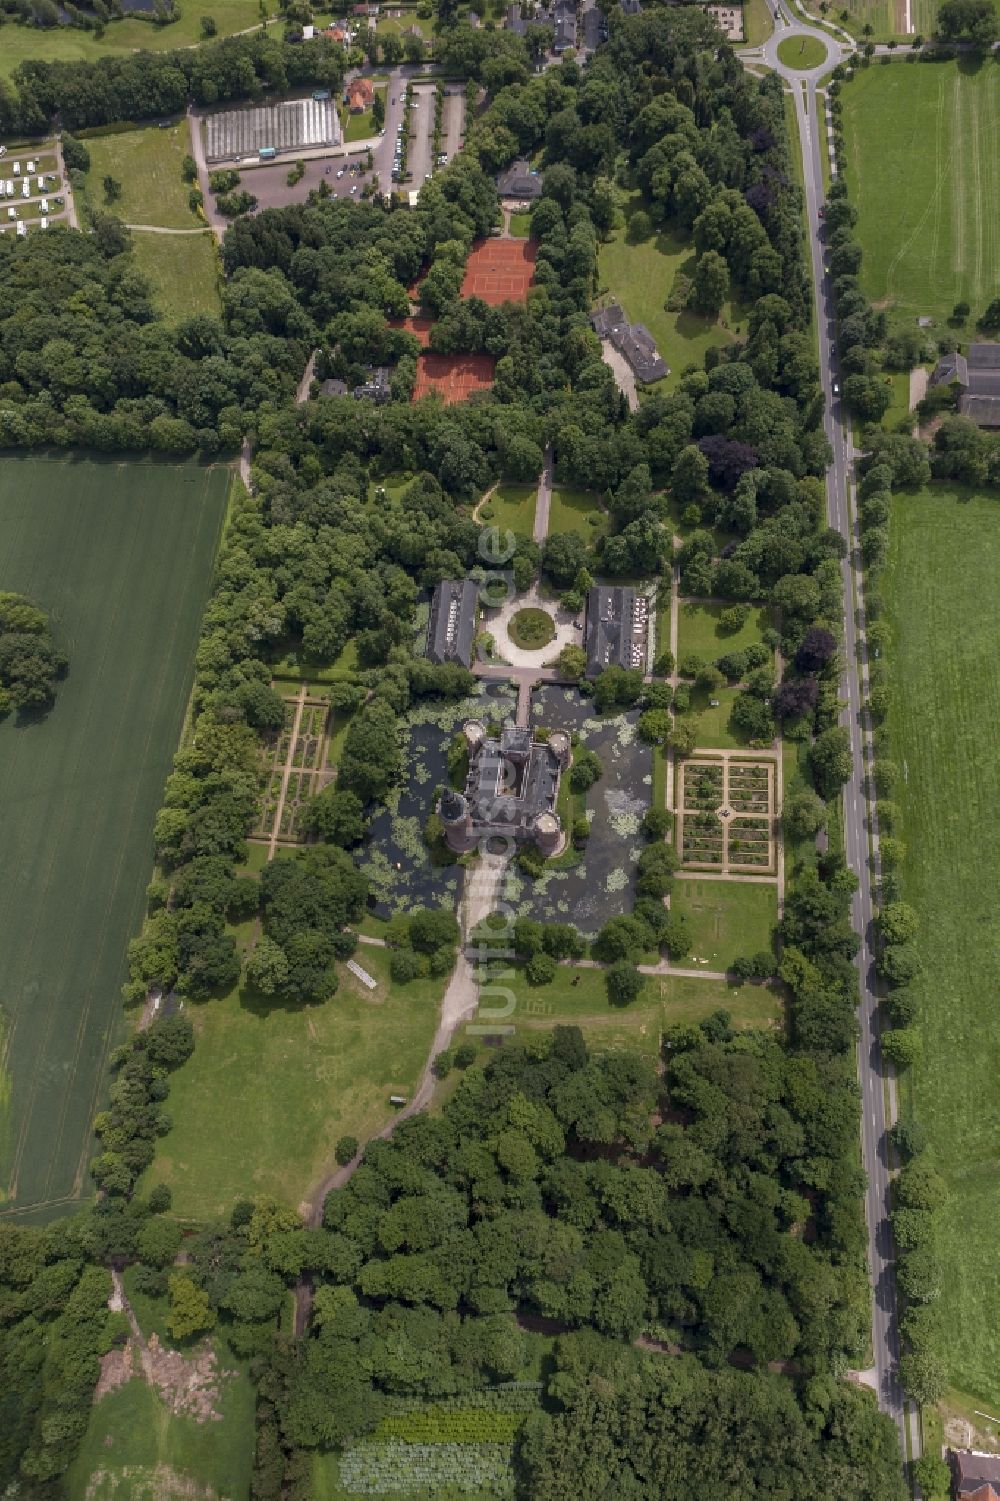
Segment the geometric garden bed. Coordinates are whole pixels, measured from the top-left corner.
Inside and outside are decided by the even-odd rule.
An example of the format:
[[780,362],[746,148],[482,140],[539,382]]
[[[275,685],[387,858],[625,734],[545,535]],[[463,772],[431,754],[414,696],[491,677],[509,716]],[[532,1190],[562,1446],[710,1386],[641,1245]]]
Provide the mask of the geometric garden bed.
[[777,875],[777,857],[776,756],[768,752],[698,751],[678,762],[678,847],[682,868],[730,874]]

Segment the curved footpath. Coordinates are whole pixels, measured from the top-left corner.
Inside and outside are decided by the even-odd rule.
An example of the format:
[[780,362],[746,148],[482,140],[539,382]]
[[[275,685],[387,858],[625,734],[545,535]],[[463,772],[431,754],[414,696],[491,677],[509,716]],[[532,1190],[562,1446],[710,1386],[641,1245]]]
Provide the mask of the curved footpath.
[[[878,829],[874,806],[869,809],[866,797],[867,767],[872,758],[871,728],[864,708],[868,677],[865,610],[861,591],[859,534],[854,493],[853,450],[848,416],[833,387],[838,375],[832,281],[825,269],[819,210],[824,194],[821,151],[828,148],[817,86],[830,69],[853,51],[827,32],[810,27],[793,16],[784,0],[768,0],[778,23],[774,35],[747,59],[771,66],[792,88],[802,160],[807,228],[812,272],[821,382],[826,400],[824,428],[834,455],[826,476],[828,520],[846,539],[850,550],[842,565],[846,667],[840,695],[846,706],[840,720],[850,734],[853,772],[843,791],[846,859],[860,882],[852,904],[852,922],[861,939],[857,959],[859,975],[859,1071],[862,1100],[862,1149],[867,1182],[865,1200],[872,1307],[873,1371],[864,1374],[875,1389],[879,1405],[896,1422],[904,1457],[920,1456],[919,1414],[906,1400],[898,1381],[899,1337],[894,1246],[891,1225],[891,1150],[888,1135],[895,1101],[893,1076],[881,1053],[873,946],[875,887],[878,877]],[[778,44],[793,36],[815,39],[826,48],[826,59],[819,67],[803,71],[778,61]]]

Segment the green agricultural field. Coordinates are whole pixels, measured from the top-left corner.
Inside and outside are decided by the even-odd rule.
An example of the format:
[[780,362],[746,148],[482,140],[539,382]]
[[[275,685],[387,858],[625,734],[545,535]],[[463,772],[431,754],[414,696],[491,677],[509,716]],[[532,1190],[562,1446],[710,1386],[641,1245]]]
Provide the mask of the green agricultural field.
[[890,556],[883,585],[894,639],[891,655],[894,699],[889,721],[894,759],[902,772],[897,793],[906,855],[902,868],[903,896],[919,913],[922,973],[912,985],[920,1004],[923,1057],[903,1098],[929,1132],[931,1153],[951,1190],[942,1239],[941,1347],[951,1382],[994,1412],[1000,1399],[1000,1268],[989,1240],[1000,1209],[1000,1099],[994,1086],[1000,1067],[1000,1036],[994,1019],[1000,983],[1000,913],[994,896],[1000,879],[1000,763],[995,750],[1000,727],[1000,673],[995,645],[1000,636],[1000,514],[996,501],[956,488],[937,487],[917,495],[900,495],[893,505]]
[[[181,173],[182,158],[191,151],[187,119],[183,119],[166,129],[153,126],[87,139],[86,144],[92,162],[85,181],[85,197],[94,208],[108,208],[126,223],[181,229],[204,226],[188,205],[191,185],[183,181]],[[121,196],[109,204],[102,183],[107,175],[121,184]]]
[[221,312],[216,255],[211,232],[207,230],[199,235],[167,235],[136,231],[133,235],[133,248],[138,267],[151,285],[154,303],[167,320],[176,321],[201,313],[219,318]]
[[238,988],[225,997],[190,1009],[198,1040],[192,1059],[172,1076],[170,1109],[175,1126],[159,1143],[157,1157],[145,1178],[145,1188],[164,1181],[172,1188],[174,1211],[182,1217],[202,1220],[228,1212],[237,1196],[266,1193],[295,1206],[307,1197],[327,1172],[338,1137],[348,1133],[364,1140],[390,1119],[389,1093],[411,1094],[419,1079],[435,1030],[444,980],[418,980],[398,989],[388,982],[388,951],[364,944],[356,958],[380,983],[373,994],[342,968],[339,990],[329,1002],[311,1008],[270,1005]]
[[589,544],[607,528],[607,517],[600,509],[599,496],[593,492],[564,486],[554,488],[551,497],[548,533],[576,532]]
[[710,971],[726,971],[737,957],[748,956],[760,951],[773,949],[773,936],[777,921],[777,886],[773,883],[684,878],[675,881],[671,901],[672,909],[687,915],[691,926],[692,942],[690,954],[684,961],[685,966],[696,967],[699,961],[709,961],[704,967]]
[[[779,997],[766,986],[748,985],[737,987],[713,980],[681,977],[649,976],[641,996],[627,1008],[611,1006],[607,1000],[603,969],[560,966],[551,984],[534,989],[522,978],[513,986],[517,1002],[512,1020],[517,1031],[544,1029],[558,1025],[579,1025],[589,1046],[597,1048],[632,1048],[655,1055],[659,1053],[659,1037],[668,1025],[697,1023],[721,1008],[730,1012],[737,1027],[769,1027],[777,1024],[781,1009]],[[475,1029],[467,1037],[472,1042],[482,1041]]]
[[[234,1370],[221,1381],[219,1408],[222,1420],[200,1424],[190,1417],[174,1415],[151,1387],[139,1378],[104,1396],[94,1408],[79,1452],[67,1475],[64,1493],[68,1501],[166,1501],[182,1497],[238,1499],[249,1495],[255,1430],[254,1387],[246,1376]],[[219,1365],[227,1367],[224,1354]]]
[[0,805],[4,810],[3,871],[0,911],[0,1010],[7,1033],[3,1061],[10,1103],[0,1141],[0,1196],[20,1209],[64,1206],[89,1192],[90,1125],[105,1087],[106,1056],[122,1025],[120,993],[127,943],[141,921],[152,859],[151,829],[182,723],[193,674],[193,657],[223,512],[229,474],[223,469],[87,460],[7,459],[0,462],[0,586],[29,594],[51,613],[57,642],[68,653],[70,669],[48,718],[25,727],[9,719],[0,724]]
[[[641,243],[630,243],[624,229],[619,229],[600,247],[598,265],[599,288],[619,300],[629,318],[647,325],[671,371],[661,386],[667,391],[677,384],[685,367],[692,362],[702,368],[706,349],[731,343],[734,331],[739,332],[745,315],[741,309],[727,302],[718,322],[690,311],[666,312],[664,305],[679,271],[691,275],[696,257],[692,243],[670,233],[655,234]],[[626,220],[642,206],[640,194],[632,194],[626,207]]]
[[869,296],[909,321],[925,314],[943,322],[956,302],[966,299],[977,314],[997,293],[997,267],[1000,262],[1000,152],[997,148],[1000,113],[1000,70],[985,63],[977,71],[955,62],[861,70],[843,91],[845,135],[852,197],[858,209],[857,235],[863,250],[862,281]]
[[34,59],[56,62],[95,61],[106,56],[118,56],[141,49],[161,51],[189,46],[201,40],[201,16],[210,14],[217,23],[217,36],[222,37],[259,25],[260,15],[257,0],[188,0],[180,7],[182,14],[178,21],[162,27],[136,17],[110,21],[102,39],[93,32],[67,27],[46,29],[10,24],[4,26],[0,58],[0,76],[8,77],[23,60]]

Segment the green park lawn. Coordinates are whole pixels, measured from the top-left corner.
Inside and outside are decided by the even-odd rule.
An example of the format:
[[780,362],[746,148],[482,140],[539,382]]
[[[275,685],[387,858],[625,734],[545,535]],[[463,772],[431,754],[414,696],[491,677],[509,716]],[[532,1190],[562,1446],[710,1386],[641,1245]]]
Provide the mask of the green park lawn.
[[153,1389],[138,1377],[103,1397],[92,1409],[87,1431],[61,1491],[68,1501],[163,1501],[177,1497],[247,1497],[252,1472],[255,1419],[255,1396],[253,1384],[222,1355],[219,1368],[230,1372],[220,1382],[219,1421],[199,1423],[192,1417],[173,1414]]
[[57,62],[95,61],[106,56],[120,56],[140,49],[161,51],[189,46],[201,41],[200,18],[207,14],[215,19],[219,38],[259,25],[260,15],[257,0],[185,0],[178,21],[162,27],[134,17],[110,21],[103,37],[99,39],[94,32],[68,27],[46,29],[10,24],[4,26],[0,57],[0,76],[8,77],[21,62],[31,58]]
[[537,491],[537,484],[519,484],[502,482],[496,488],[484,508],[490,511],[488,519],[480,511],[480,518],[503,533],[509,530],[520,536],[531,538],[534,526]]
[[510,217],[510,234],[512,238],[529,238],[531,230],[531,215],[527,212],[513,212]]
[[[85,194],[93,208],[108,208],[126,223],[150,225],[177,229],[204,226],[188,205],[190,185],[182,180],[181,169],[183,157],[191,152],[187,119],[182,119],[164,130],[154,126],[90,138],[86,143],[92,161],[86,177]],[[103,182],[106,175],[115,178],[121,185],[121,196],[112,203],[107,202]]]
[[[661,385],[666,390],[676,385],[689,362],[702,368],[705,353],[709,347],[728,345],[742,326],[745,313],[731,303],[726,303],[719,321],[689,311],[667,312],[663,306],[679,270],[691,275],[695,259],[693,243],[673,234],[659,233],[640,243],[630,243],[625,228],[616,230],[600,248],[598,264],[599,291],[618,299],[630,319],[646,324],[657,343],[658,349],[670,368],[670,374]],[[626,220],[643,205],[638,193],[631,195],[625,210]]]
[[206,230],[200,235],[162,235],[136,231],[133,235],[133,250],[138,267],[151,285],[154,304],[167,320],[176,321],[201,313],[218,318],[221,314],[217,260],[211,232]]
[[[715,691],[697,687],[691,684],[691,708],[689,714],[682,716],[685,720],[693,718],[697,721],[697,747],[709,749],[735,749],[749,746],[749,737],[742,732],[736,734],[730,726],[730,717],[739,690],[734,686],[726,685]],[[714,699],[717,707],[711,706]]]
[[762,641],[763,633],[771,624],[767,607],[752,608],[748,618],[738,631],[727,633],[719,625],[721,614],[731,606],[721,602],[681,602],[678,613],[678,654],[679,660],[689,653],[696,653],[709,663],[729,653],[741,651]]
[[228,475],[226,469],[115,461],[6,458],[0,470],[0,577],[5,587],[28,594],[50,613],[57,643],[69,656],[69,672],[46,719],[24,726],[9,718],[0,724],[0,805],[4,810],[0,951],[3,955],[2,1007],[8,1035],[0,1100],[7,1094],[10,1108],[0,1115],[0,1197],[23,1207],[65,1205],[91,1192],[86,1169],[92,1146],[90,1125],[106,1088],[106,1058],[122,1029],[121,995],[127,943],[141,923],[152,860],[151,831],[190,695],[194,654],[224,508]]
[[322,1179],[333,1160],[333,1147],[341,1134],[370,1137],[391,1117],[390,1093],[411,1094],[418,1081],[434,1034],[444,980],[417,980],[402,988],[389,984],[387,950],[363,944],[355,957],[380,983],[372,993],[341,966],[338,992],[320,1006],[274,1006],[238,987],[226,997],[189,1009],[198,1039],[193,1057],[172,1076],[170,1106],[174,1127],[159,1143],[157,1156],[145,1179],[145,1188],[164,1181],[172,1188],[174,1212],[184,1219],[202,1220],[226,1213],[241,1194],[267,1194],[296,1207]]
[[607,517],[601,510],[598,495],[594,492],[563,486],[552,489],[549,522],[549,534],[574,532],[581,536],[589,545],[607,528]]
[[941,1349],[951,1382],[994,1412],[1000,1399],[1000,1266],[990,1242],[1000,1207],[1000,1101],[994,1084],[1000,1069],[1000,1037],[995,1018],[1000,982],[1000,912],[995,897],[1000,875],[1000,762],[995,751],[1000,728],[1000,669],[995,646],[1000,634],[1000,517],[995,500],[958,488],[939,487],[914,495],[900,494],[894,503],[889,560],[883,586],[893,634],[891,661],[894,696],[889,721],[893,757],[902,772],[896,796],[906,854],[902,867],[902,893],[922,920],[917,944],[924,970],[914,982],[924,1054],[910,1076],[902,1099],[928,1131],[930,1153],[951,1188],[942,1233]]
[[[780,1000],[768,987],[748,985],[737,987],[708,979],[649,975],[638,999],[626,1008],[611,1006],[607,999],[603,970],[568,965],[559,967],[551,984],[533,989],[520,974],[513,987],[517,1003],[512,1020],[516,1029],[542,1030],[558,1025],[579,1025],[589,1046],[602,1049],[631,1048],[657,1056],[660,1036],[666,1026],[698,1022],[721,1008],[730,1012],[736,1025],[745,1028],[774,1026],[780,1017]],[[475,1030],[462,1034],[475,1043],[482,1040]]]
[[777,886],[773,883],[682,878],[675,881],[671,898],[671,909],[685,914],[690,922],[692,941],[690,953],[684,960],[685,967],[698,967],[698,960],[709,960],[703,967],[711,971],[726,971],[736,958],[773,948],[773,932],[777,922]]
[[827,47],[816,37],[796,37],[787,38],[778,44],[778,57],[781,63],[788,67],[804,70],[811,70],[822,64],[827,56]]
[[751,47],[762,45],[772,35],[774,28],[773,14],[766,0],[744,0],[743,9],[744,45]]
[[954,61],[929,65],[863,69],[843,88],[844,120],[852,197],[858,209],[857,237],[864,253],[861,275],[866,292],[874,301],[885,302],[908,321],[924,314],[943,321],[958,300],[967,300],[977,315],[997,292],[997,264],[1000,253],[1000,152],[997,148],[997,121],[1000,110],[1000,70],[985,63],[976,71]]

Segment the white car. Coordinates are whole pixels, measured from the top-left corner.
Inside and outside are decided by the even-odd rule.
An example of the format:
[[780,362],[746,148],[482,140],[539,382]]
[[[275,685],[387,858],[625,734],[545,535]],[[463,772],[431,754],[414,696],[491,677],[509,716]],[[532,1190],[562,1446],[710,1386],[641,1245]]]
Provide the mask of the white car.
[[358,192],[358,186],[359,185],[355,184],[351,187],[350,191],[352,195]]
[[839,395],[839,385],[835,380],[832,385],[832,391],[835,396]]
[[343,178],[344,174],[344,169],[342,168],[338,170],[336,175],[338,180]]

